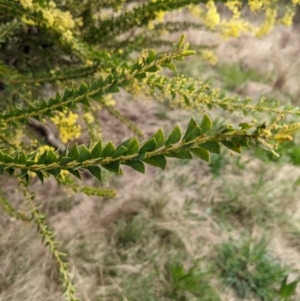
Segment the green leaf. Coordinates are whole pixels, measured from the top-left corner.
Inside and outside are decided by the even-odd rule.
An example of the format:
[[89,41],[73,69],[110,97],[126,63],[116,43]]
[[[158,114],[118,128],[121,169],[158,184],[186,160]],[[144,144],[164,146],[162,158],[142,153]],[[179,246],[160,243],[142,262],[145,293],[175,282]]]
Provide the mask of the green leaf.
[[200,128],[198,127],[200,126],[196,126],[185,139],[185,142],[188,142],[193,140],[200,136],[202,133]]
[[5,170],[11,177],[13,175],[15,170],[13,169],[15,168],[5,168]]
[[29,181],[29,177],[28,172],[26,172],[23,177],[25,181],[25,186],[28,186]]
[[122,146],[118,147],[113,157],[113,158],[117,158],[125,154],[128,150],[125,146],[121,145]]
[[156,149],[157,145],[155,138],[153,138],[155,137],[151,138],[143,144],[144,145],[140,148],[139,152],[142,153],[146,152],[150,152]]
[[195,122],[194,118],[191,118],[190,123],[189,121],[188,127],[183,138],[184,141],[187,138],[197,125],[196,120]]
[[43,185],[44,182],[44,174],[42,172],[38,171],[34,171],[40,180]]
[[167,157],[172,157],[180,159],[192,159],[192,156],[188,150],[182,149],[176,152],[174,151],[175,152],[170,152],[167,154],[164,155]]
[[73,160],[77,160],[79,156],[79,153],[77,144],[76,142],[70,150],[68,154],[68,158],[69,157]]
[[157,56],[154,50],[152,49],[150,49],[148,56],[148,62],[149,64],[153,62],[156,58]]
[[87,92],[88,91],[88,87],[86,83],[82,82],[79,88],[80,94],[83,94]]
[[240,129],[248,129],[253,127],[253,124],[245,123],[241,123],[238,125],[242,128]]
[[190,101],[188,97],[184,94],[183,96],[185,103],[185,104],[189,106],[190,105]]
[[118,93],[120,91],[117,85],[115,85],[115,84],[111,86],[107,89],[106,88],[106,93]]
[[115,155],[116,150],[114,144],[110,141],[109,141],[104,148],[102,153],[102,157],[105,158],[109,157],[113,157],[114,153]]
[[110,171],[118,174],[122,174],[122,172],[120,168],[120,160],[118,160],[107,164],[103,164],[102,167]]
[[61,169],[59,168],[54,168],[56,169],[51,169],[46,171],[51,174],[56,178],[60,175]]
[[28,160],[26,163],[26,167],[29,167],[37,164],[37,162],[35,161]]
[[134,76],[134,78],[139,79],[141,79],[146,78],[146,74],[144,71],[143,73],[139,73]]
[[164,142],[165,139],[163,130],[160,127],[154,136],[153,134],[153,136],[155,139],[157,144],[157,148],[161,148],[159,147],[163,146]]
[[250,147],[248,146],[250,146],[249,141],[250,140],[246,137],[242,136],[235,136],[237,137],[232,137],[232,141],[236,144],[242,146]]
[[26,169],[22,169],[21,171],[20,178],[22,178],[26,175],[28,174],[28,170]]
[[[40,164],[45,164],[47,156],[47,152],[49,152],[47,150],[45,151],[44,152],[39,158],[37,164],[42,165]],[[5,160],[5,157],[4,158]]]
[[78,170],[68,169],[67,169],[70,173],[79,179],[82,180],[80,172]]
[[168,63],[163,65],[163,66],[168,68],[170,70],[176,72],[177,71],[176,68],[175,64],[172,62]]
[[241,149],[240,145],[237,144],[231,141],[221,141],[222,144],[226,147],[238,153],[241,153]]
[[128,148],[128,155],[132,155],[137,153],[139,149],[140,145],[138,140],[135,136],[133,139],[132,137],[130,144]]
[[57,161],[57,157],[55,153],[51,150],[48,150],[45,162],[46,166],[47,165],[54,163],[58,162]]
[[205,133],[209,131],[212,127],[212,122],[209,116],[205,114],[201,122],[200,128],[201,128],[202,133]]
[[90,159],[91,155],[90,150],[84,145],[82,145],[78,147],[79,152],[79,156],[78,160],[79,162],[83,162]]
[[288,284],[287,283],[287,276],[283,279],[279,293],[282,298],[288,298],[294,295],[296,291],[297,283],[298,285],[299,280],[294,281]]
[[139,172],[144,174],[145,172],[145,167],[143,162],[141,161],[126,161],[121,164],[126,165],[127,165]]
[[119,145],[118,146],[116,150],[117,152],[118,150],[121,146],[123,146],[128,149],[133,138],[130,138],[126,140]]
[[165,145],[167,147],[180,141],[181,137],[182,133],[181,135],[181,131],[179,127],[180,126],[176,126],[171,133],[167,139]]
[[159,66],[154,65],[150,67],[145,71],[148,72],[156,72],[160,70]]
[[131,160],[137,161],[142,160],[146,157],[146,153],[144,152],[145,153],[140,153]]
[[153,166],[161,168],[163,170],[165,170],[167,162],[164,156],[162,155],[156,155],[158,156],[153,156],[149,158],[145,158],[141,161],[143,161],[148,164]]
[[100,140],[94,147],[91,153],[91,159],[96,159],[101,157],[102,153],[102,140]]
[[92,175],[102,182],[101,168],[97,166],[90,166],[87,168],[92,174]]
[[69,157],[62,157],[60,160],[60,165],[65,165],[70,162],[74,160],[73,159]]
[[212,153],[219,154],[220,154],[220,147],[219,143],[213,141],[209,141],[204,143],[203,143],[199,145],[202,148],[207,150]]
[[22,151],[19,155],[19,162],[20,164],[24,164],[25,165],[28,159],[25,153],[23,152]]
[[208,151],[199,147],[200,148],[191,148],[190,151],[195,155],[201,159],[209,163],[210,163],[210,155]]

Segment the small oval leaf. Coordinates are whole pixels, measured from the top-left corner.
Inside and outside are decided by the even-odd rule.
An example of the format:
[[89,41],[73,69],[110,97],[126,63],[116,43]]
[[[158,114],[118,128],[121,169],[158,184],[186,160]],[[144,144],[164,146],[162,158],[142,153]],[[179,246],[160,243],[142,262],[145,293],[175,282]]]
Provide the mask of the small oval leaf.
[[100,167],[96,166],[90,166],[87,168],[92,174],[92,175],[102,182],[101,170]]
[[213,141],[209,141],[201,144],[198,145],[202,148],[203,148],[212,153],[219,154],[220,154],[220,147],[219,143]]
[[102,157],[105,158],[109,157],[113,157],[114,153],[115,155],[116,150],[114,144],[110,141],[109,141],[104,148],[102,153]]
[[161,168],[163,170],[165,170],[167,162],[164,156],[162,155],[157,155],[152,157],[143,159],[144,162],[150,165]]
[[167,139],[165,145],[167,147],[180,141],[181,137],[182,133],[181,135],[181,131],[179,127],[180,126],[176,126],[171,133]]
[[200,148],[191,148],[190,151],[195,155],[201,159],[209,163],[210,163],[210,155],[208,151],[199,147]]
[[144,174],[145,172],[145,167],[143,162],[141,161],[126,161],[121,164],[126,165],[127,165],[139,172]]
[[210,118],[206,113],[203,118],[200,126],[202,133],[205,133],[209,131],[212,127],[212,122]]
[[91,159],[96,159],[101,157],[102,151],[102,140],[100,140],[94,147],[91,153]]
[[153,136],[153,138],[151,138],[147,141],[144,144],[141,148],[139,152],[142,153],[146,152],[150,152],[156,149],[157,145],[156,140]]

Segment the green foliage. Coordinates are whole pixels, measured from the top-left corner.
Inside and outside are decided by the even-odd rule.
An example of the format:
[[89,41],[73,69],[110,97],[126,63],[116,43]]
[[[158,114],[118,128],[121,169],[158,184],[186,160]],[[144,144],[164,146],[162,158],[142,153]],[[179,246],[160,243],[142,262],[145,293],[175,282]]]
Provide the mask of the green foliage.
[[241,298],[249,298],[253,294],[262,300],[286,300],[295,293],[295,288],[298,282],[298,281],[286,285],[287,277],[289,272],[287,268],[283,267],[277,259],[272,256],[268,250],[266,241],[263,239],[256,241],[246,238],[247,239],[231,240],[223,243],[217,247],[218,256],[217,263],[217,267],[224,279],[225,284],[233,287]]
[[[183,33],[178,42],[174,43],[159,37],[165,29],[170,33],[189,28],[197,29],[205,27],[213,31],[217,24],[210,25],[219,16],[212,2],[207,3],[206,10],[211,13],[200,16],[201,22],[158,22],[159,15],[208,2],[199,0],[163,0],[138,2],[132,1],[94,1],[0,0],[0,176],[14,178],[24,193],[24,199],[29,211],[24,213],[13,206],[6,195],[1,192],[0,203],[6,213],[13,217],[34,224],[57,263],[66,301],[77,300],[65,254],[59,251],[59,244],[35,201],[35,194],[30,191],[35,176],[43,183],[50,177],[75,192],[82,192],[88,195],[111,198],[116,195],[112,189],[78,184],[74,178],[83,179],[88,175],[103,183],[108,173],[123,174],[122,165],[128,166],[140,173],[145,173],[145,164],[165,170],[169,159],[190,160],[196,157],[209,163],[212,155],[220,155],[223,146],[233,152],[241,153],[243,148],[258,147],[277,155],[276,150],[279,143],[292,140],[292,134],[300,128],[300,123],[282,123],[286,114],[300,115],[300,108],[282,105],[278,102],[261,99],[255,104],[251,99],[241,99],[225,95],[205,82],[179,75],[168,77],[165,71],[176,73],[176,61],[181,61],[201,50],[201,45],[189,45]],[[144,96],[169,103],[172,108],[176,107],[184,110],[201,112],[202,120],[198,123],[192,117],[184,130],[176,124],[168,135],[160,128],[150,137],[142,141],[137,139],[144,136],[141,130],[129,119],[112,106],[115,95],[126,92],[133,96]],[[167,268],[167,275],[171,280],[170,294],[181,300],[187,300],[186,291],[198,297],[206,285],[201,285],[204,275],[193,268],[187,269],[180,263]],[[101,108],[124,124],[137,136],[117,143],[110,141],[104,142],[98,130],[102,128],[95,117]],[[245,121],[237,125],[225,124],[215,127],[214,122],[204,110],[218,108],[231,112],[241,111],[246,115],[259,112],[271,114],[274,120],[271,124]],[[134,221],[129,225],[125,225],[117,234],[117,239],[122,246],[132,243],[141,238],[141,222]],[[88,137],[79,146],[75,141],[82,127],[75,123],[79,115],[84,122]],[[282,285],[281,296],[287,296],[295,289],[285,281]],[[240,79],[242,72],[225,74],[231,88],[231,78]],[[59,129],[60,140],[55,136],[49,125],[52,121]],[[44,136],[38,141],[32,132],[32,127]],[[219,300],[212,292],[212,300]],[[213,15],[210,21],[205,17]],[[150,45],[158,49],[149,49]],[[163,52],[159,46],[165,47]]]
[[233,90],[240,87],[243,84],[247,81],[263,82],[267,81],[266,80],[263,76],[259,74],[254,70],[242,68],[240,65],[225,65],[227,64],[220,66],[218,69],[218,74],[220,74],[223,83],[225,88],[228,90]]
[[197,270],[197,263],[191,269],[185,269],[183,265],[179,262],[173,259],[173,260],[167,263],[166,266],[167,279],[169,279],[170,285],[170,297],[174,300],[189,300],[189,293],[196,297],[201,298],[201,300],[214,301],[219,301],[220,299],[216,292],[212,288],[208,283],[207,273]]

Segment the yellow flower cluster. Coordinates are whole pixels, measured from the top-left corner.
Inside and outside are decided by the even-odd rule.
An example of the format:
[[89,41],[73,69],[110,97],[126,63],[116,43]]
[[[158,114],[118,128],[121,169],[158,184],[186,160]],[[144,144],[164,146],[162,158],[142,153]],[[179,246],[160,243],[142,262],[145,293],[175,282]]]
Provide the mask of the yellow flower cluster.
[[76,138],[79,138],[81,134],[81,126],[77,124],[76,125],[77,118],[78,120],[78,115],[70,111],[71,112],[67,113],[58,112],[57,116],[50,118],[53,123],[58,127],[59,131],[59,136],[62,142],[65,143]]
[[218,61],[218,59],[214,53],[212,51],[208,50],[202,50],[200,53],[203,59],[212,65],[216,65]]
[[293,19],[295,15],[296,11],[293,7],[287,7],[284,15],[280,21],[279,19],[279,23],[281,23],[287,26],[291,26],[293,22]]
[[89,112],[85,112],[83,116],[86,122],[86,123],[91,124],[94,122],[94,116]]
[[248,0],[248,4],[249,6],[251,11],[254,12],[259,10],[262,9],[263,5],[263,1],[259,0]]
[[164,11],[160,10],[160,11],[155,12],[155,20],[150,20],[147,25],[147,27],[149,30],[153,30],[155,26],[156,23],[160,23],[164,22],[164,18],[166,13]]
[[32,0],[20,0],[21,5],[25,8],[32,8],[33,5]]
[[107,94],[109,95],[104,96],[103,101],[106,106],[115,106],[116,102],[113,98],[111,94]]
[[204,17],[204,23],[207,27],[211,29],[215,29],[218,24],[219,24],[220,20],[220,16],[217,10],[217,8],[214,2],[215,1],[210,0],[206,5],[207,11]]
[[257,37],[260,37],[269,33],[274,26],[274,25],[276,21],[277,13],[277,9],[272,7],[268,7],[266,10],[264,23],[262,25],[257,31],[256,34]]
[[233,14],[232,19],[238,19],[240,16],[240,8],[242,3],[238,1],[234,0],[230,0],[232,1],[229,1],[224,5],[229,8],[229,9]]
[[[31,1],[33,0],[19,0],[20,4],[25,8],[30,10],[35,13],[41,14],[43,17],[43,25],[47,27],[52,29],[60,34],[63,41],[69,44],[71,44],[73,40],[73,35],[72,31],[76,24],[69,11],[64,12],[56,8],[55,2],[51,1],[49,2],[47,7],[42,7],[38,4]],[[29,19],[25,14],[22,19],[25,24],[33,25],[37,23],[33,20]]]
[[220,30],[222,34],[222,35],[225,39],[231,37],[239,37],[241,33],[243,33],[251,31],[252,28],[250,24],[247,22],[243,20],[239,19],[232,19],[227,22],[222,23]]
[[195,17],[200,17],[203,13],[203,11],[199,5],[189,5],[188,8],[191,14]]
[[37,160],[46,150],[50,150],[55,151],[54,147],[48,145],[44,145],[40,147],[39,147],[37,151]]
[[159,22],[163,22],[164,20],[165,12],[163,11],[158,11],[155,13],[156,19],[154,20],[157,20]]

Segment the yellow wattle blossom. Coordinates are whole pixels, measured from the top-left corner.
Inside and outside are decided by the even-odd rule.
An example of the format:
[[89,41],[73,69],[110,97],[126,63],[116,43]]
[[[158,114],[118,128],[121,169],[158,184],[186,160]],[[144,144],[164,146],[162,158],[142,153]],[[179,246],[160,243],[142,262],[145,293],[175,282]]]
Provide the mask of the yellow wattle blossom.
[[50,150],[55,151],[54,147],[48,145],[44,145],[40,147],[39,147],[37,151],[37,160],[46,150]]
[[188,7],[191,14],[195,17],[200,17],[203,13],[203,12],[202,8],[198,5],[189,5]]
[[260,37],[269,33],[274,26],[276,20],[277,14],[277,9],[275,8],[268,7],[266,10],[265,16],[265,20],[261,27],[260,27],[256,33],[256,37]]
[[206,5],[207,11],[205,15],[204,16],[204,23],[207,27],[211,29],[215,29],[218,24],[219,24],[220,20],[220,16],[218,12],[215,4],[214,1],[210,0]]
[[218,61],[218,59],[214,53],[212,51],[208,50],[202,50],[200,53],[203,59],[205,60],[212,65],[216,65]]
[[292,0],[292,3],[295,5],[300,5],[300,0]]
[[293,123],[289,125],[283,125],[281,129],[278,134],[293,134],[298,131],[300,130],[300,122],[296,122],[298,123]]
[[32,0],[20,0],[20,4],[25,8],[32,8],[33,6]]
[[296,11],[293,7],[287,7],[284,15],[279,21],[279,23],[283,24],[287,26],[291,26],[293,22],[293,19],[295,15]]
[[248,4],[250,8],[251,11],[254,12],[255,12],[259,10],[263,7],[263,2],[260,0],[248,0]]
[[[42,7],[37,3],[35,3],[31,0],[14,0],[19,2],[24,8],[29,9],[34,13],[42,15],[43,19],[41,23],[46,27],[51,29],[61,34],[62,40],[68,43],[68,44],[72,44],[73,40],[74,40],[72,31],[76,24],[70,12],[68,11],[62,11],[56,8],[56,5],[54,1],[50,1],[46,7]],[[24,15],[21,20],[26,24],[32,25],[36,23],[32,20],[28,19]]]
[[49,119],[58,127],[59,132],[59,136],[62,142],[65,143],[76,138],[79,138],[81,134],[81,126],[77,124],[76,125],[77,118],[78,120],[78,115],[74,113],[70,111],[67,113],[58,112],[56,116]]
[[22,16],[21,19],[21,20],[24,24],[31,25],[36,25],[36,24],[32,19],[28,19],[26,16]]
[[227,22],[224,22],[220,28],[222,35],[222,37],[226,39],[230,37],[239,37],[241,33],[245,33],[251,31],[252,29],[251,25],[245,21],[240,19],[232,19]]
[[111,94],[107,94],[109,95],[105,95],[103,99],[104,104],[107,106],[115,106],[116,102],[113,98]]
[[232,19],[238,19],[240,16],[240,12],[241,2],[234,0],[230,0],[232,1],[228,1],[225,5],[233,14]]
[[293,141],[293,137],[291,135],[287,134],[276,134],[274,137],[274,139],[278,141],[279,142],[289,141]]
[[94,116],[89,112],[85,112],[83,116],[86,122],[86,123],[91,124],[94,122]]
[[161,23],[165,21],[164,20],[165,12],[163,11],[157,11],[156,13],[155,11],[155,16],[157,17],[154,19]]
[[155,25],[153,21],[149,21],[147,25],[147,27],[149,30],[153,30],[155,26]]

